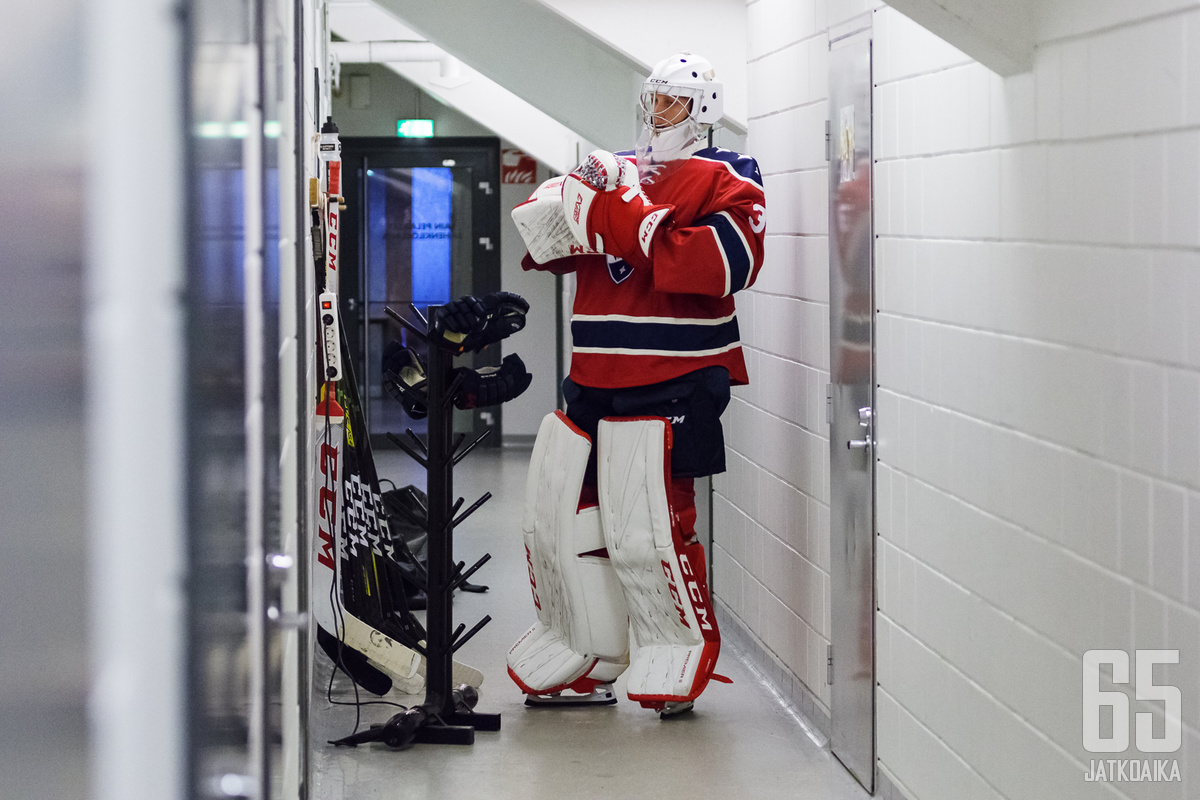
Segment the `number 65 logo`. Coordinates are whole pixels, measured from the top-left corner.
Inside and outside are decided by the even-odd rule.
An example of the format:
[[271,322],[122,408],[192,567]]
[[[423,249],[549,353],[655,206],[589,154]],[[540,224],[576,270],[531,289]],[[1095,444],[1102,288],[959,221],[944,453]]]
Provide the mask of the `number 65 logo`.
[[[1102,691],[1100,687],[1100,669],[1102,664],[1111,664],[1113,684],[1128,684],[1130,680],[1130,660],[1127,651],[1100,649],[1086,651],[1083,660],[1083,721],[1085,750],[1094,753],[1118,753],[1129,749],[1129,696],[1121,691]],[[1180,690],[1174,686],[1153,684],[1153,668],[1155,664],[1179,664],[1179,650],[1136,650],[1135,655],[1135,698],[1140,701],[1156,701],[1164,703],[1165,731],[1163,737],[1154,737],[1153,714],[1149,712],[1136,712],[1136,748],[1144,753],[1166,753],[1179,751],[1182,741],[1182,699]],[[1112,709],[1112,737],[1104,737],[1101,728],[1101,710],[1104,706]]]

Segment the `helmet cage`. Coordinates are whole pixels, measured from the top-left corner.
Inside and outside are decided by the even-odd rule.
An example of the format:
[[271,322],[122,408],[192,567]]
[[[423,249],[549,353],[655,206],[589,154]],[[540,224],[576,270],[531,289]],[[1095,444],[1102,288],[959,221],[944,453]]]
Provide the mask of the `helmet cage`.
[[[643,90],[640,96],[640,106],[643,126],[648,130],[665,131],[696,118],[695,111],[702,95],[702,90],[696,88],[664,85],[657,85]],[[671,102],[660,110],[656,110],[659,96],[669,97]],[[677,118],[676,111],[681,108],[686,112]]]

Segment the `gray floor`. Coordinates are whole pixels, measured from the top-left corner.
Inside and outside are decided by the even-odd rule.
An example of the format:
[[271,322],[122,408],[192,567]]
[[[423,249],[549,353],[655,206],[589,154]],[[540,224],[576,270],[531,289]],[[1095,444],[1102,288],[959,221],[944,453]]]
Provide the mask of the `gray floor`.
[[[506,673],[505,651],[534,619],[519,527],[529,450],[491,451],[474,453],[456,469],[456,490],[470,501],[486,490],[496,496],[456,533],[456,557],[469,563],[488,551],[494,557],[473,580],[491,586],[486,595],[457,594],[454,607],[455,621],[471,625],[486,613],[494,620],[460,651],[460,659],[485,672],[478,711],[501,713],[503,726],[499,733],[478,733],[471,747],[420,745],[399,753],[378,745],[343,748],[320,745],[314,749],[312,795],[315,800],[498,798],[533,800],[568,798],[777,798],[859,800],[867,796],[831,756],[816,744],[731,651],[724,650],[716,671],[733,679],[733,685],[710,684],[692,713],[667,721],[627,700],[621,680],[617,685],[620,701],[611,707],[530,710]],[[331,706],[324,696],[331,665],[322,655],[317,661],[312,720],[315,743],[349,734],[354,725],[354,708]],[[423,485],[423,477],[398,453],[378,453],[379,474],[399,483]],[[380,705],[363,708],[363,723],[380,722],[396,711]],[[353,699],[352,685],[339,674],[334,684],[334,698]],[[396,694],[386,699],[418,704],[422,698]]]

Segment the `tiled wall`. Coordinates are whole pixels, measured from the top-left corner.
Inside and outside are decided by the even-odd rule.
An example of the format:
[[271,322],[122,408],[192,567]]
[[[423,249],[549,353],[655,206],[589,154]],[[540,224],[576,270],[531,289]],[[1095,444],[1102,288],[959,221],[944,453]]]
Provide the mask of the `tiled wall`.
[[[1033,72],[1003,80],[888,7],[874,12],[879,457],[878,512],[878,744],[881,770],[911,799],[1200,797],[1200,68],[1200,3],[1177,1],[1036,2],[1038,39]],[[826,705],[823,648],[828,638],[828,474],[823,407],[828,352],[823,138],[827,28],[862,3],[758,1],[749,4],[751,126],[748,150],[759,159],[767,180],[769,253],[761,282],[739,302],[754,384],[739,391],[731,409],[731,471],[716,482],[714,555],[718,598]],[[1180,687],[1184,702],[1183,783],[1099,785],[1083,782],[1081,659],[1087,649],[1179,648],[1182,664],[1156,671],[1156,681]]]
[[[1200,792],[1200,542],[1200,315],[1200,70],[1200,7],[1161,8],[1108,2],[1100,31],[1085,4],[1045,4],[1033,73],[1002,80],[890,9],[876,14],[876,152],[878,351],[881,433],[879,484],[879,755],[881,767],[913,797],[1077,798],[1111,796],[1185,798]],[[1182,662],[1156,678],[1183,690],[1186,742],[1179,755],[1183,783],[1104,786],[1083,782],[1082,653],[1089,649],[1180,648]]]
[[749,49],[748,82],[750,129],[746,150],[760,162],[768,200],[766,262],[755,288],[738,295],[739,318],[752,384],[736,390],[727,415],[728,471],[714,479],[714,590],[718,599],[770,655],[777,670],[785,670],[806,686],[820,713],[829,714],[829,690],[826,681],[826,651],[829,640],[829,450],[824,408],[829,366],[828,249],[824,122],[827,116],[827,31],[830,17],[843,18],[867,9],[864,2],[793,2],[789,0],[757,0],[748,4]]

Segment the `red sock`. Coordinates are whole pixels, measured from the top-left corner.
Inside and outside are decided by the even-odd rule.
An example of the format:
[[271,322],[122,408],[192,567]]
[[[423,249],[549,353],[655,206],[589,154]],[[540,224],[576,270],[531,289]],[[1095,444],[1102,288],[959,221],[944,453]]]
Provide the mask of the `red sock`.
[[697,515],[695,501],[694,478],[672,478],[669,501],[678,524],[682,539],[686,543],[695,538],[695,526]]
[[581,511],[586,508],[599,506],[598,493],[598,487],[594,484],[584,483],[582,487],[577,510]]

